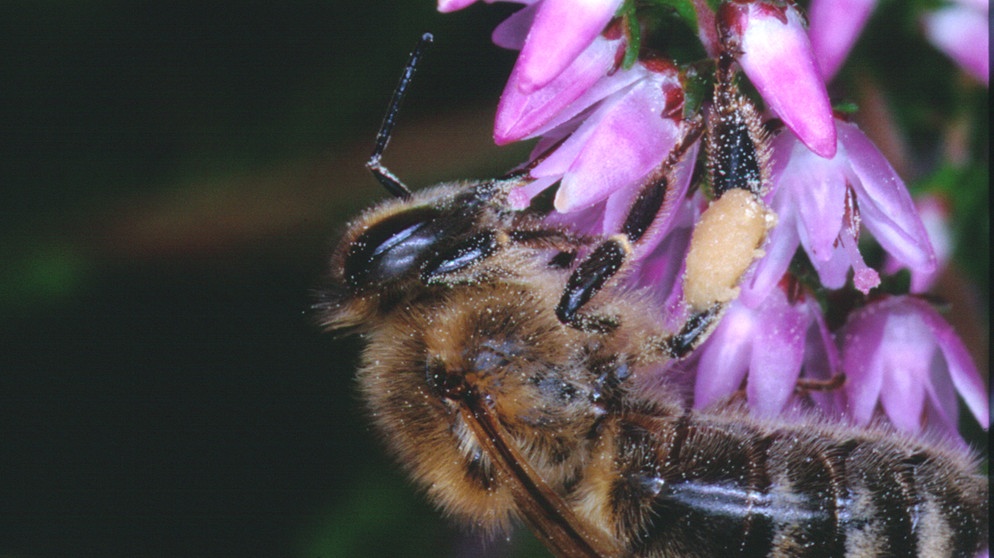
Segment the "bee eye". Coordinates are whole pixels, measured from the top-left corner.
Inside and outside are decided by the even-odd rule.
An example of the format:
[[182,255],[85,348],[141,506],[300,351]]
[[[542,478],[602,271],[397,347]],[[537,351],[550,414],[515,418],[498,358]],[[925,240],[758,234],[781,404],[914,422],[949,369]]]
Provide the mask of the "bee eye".
[[439,210],[428,207],[419,207],[398,213],[376,223],[360,235],[350,247],[344,263],[344,274],[349,285],[355,289],[374,284],[381,284],[408,275],[418,269],[428,253],[433,253],[438,241],[446,236],[445,227],[439,226]]

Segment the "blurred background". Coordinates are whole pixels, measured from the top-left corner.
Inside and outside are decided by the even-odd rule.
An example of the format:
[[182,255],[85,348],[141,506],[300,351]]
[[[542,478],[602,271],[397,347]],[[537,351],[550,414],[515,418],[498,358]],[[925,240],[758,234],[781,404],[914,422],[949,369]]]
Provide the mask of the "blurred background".
[[[357,341],[321,334],[308,311],[329,253],[348,216],[385,195],[363,166],[402,65],[421,32],[437,35],[403,111],[385,163],[414,188],[456,178],[497,176],[524,158],[528,147],[495,148],[489,135],[497,98],[515,56],[490,44],[490,30],[514,9],[513,5],[475,6],[458,14],[438,15],[432,2],[132,2],[97,0],[84,3],[41,0],[0,4],[0,397],[0,556],[477,556],[482,548],[443,521],[402,478],[371,431],[354,389]],[[988,243],[986,163],[949,168],[919,155],[943,152],[935,131],[965,103],[984,112],[986,91],[968,84],[953,94],[929,92],[932,101],[895,101],[911,140],[905,172],[931,182],[940,170],[968,192],[970,245],[956,280],[975,304],[967,326],[977,329],[974,346],[986,351]],[[927,47],[862,41],[861,47],[891,66],[891,56],[937,67],[939,81],[959,79],[947,61]],[[544,555],[528,534],[488,546],[490,554]],[[968,161],[987,146],[986,112],[964,131]]]
[[321,334],[308,311],[330,251],[347,218],[385,194],[363,166],[407,54],[425,30],[439,35],[401,116],[399,129],[385,161],[414,188],[445,179],[498,175],[523,157],[523,152],[494,148],[490,134],[494,103],[514,56],[489,44],[489,32],[510,10],[482,8],[446,17],[436,14],[433,2],[366,2],[25,2],[0,5],[0,417],[0,556],[422,556],[457,552],[466,543],[407,485],[371,432],[353,387],[357,342]]

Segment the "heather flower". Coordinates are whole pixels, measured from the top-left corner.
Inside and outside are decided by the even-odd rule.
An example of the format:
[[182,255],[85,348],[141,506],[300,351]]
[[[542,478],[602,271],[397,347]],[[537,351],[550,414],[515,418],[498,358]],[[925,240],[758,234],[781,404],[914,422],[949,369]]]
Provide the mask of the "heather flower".
[[[950,208],[946,200],[935,195],[928,195],[914,201],[936,255],[936,263],[935,270],[911,269],[910,292],[918,294],[927,292],[931,289],[939,275],[951,258],[954,246],[952,232],[950,225]],[[904,267],[899,261],[892,256],[888,255],[884,267],[885,273],[892,274]]]
[[[931,11],[921,17],[926,38],[968,72],[986,85],[989,81],[989,24],[987,0],[960,0],[955,4]],[[828,81],[835,75],[847,56],[876,5],[878,0],[813,0],[809,10],[811,44],[823,76]]]
[[464,8],[476,2],[478,0],[438,0],[438,11],[444,13],[456,11]]
[[813,0],[808,11],[809,27],[809,34],[813,51],[822,75],[826,81],[830,81],[842,65],[856,41],[877,3],[877,0]]
[[526,92],[545,86],[565,69],[603,30],[621,4],[621,0],[542,0],[536,12],[534,21],[515,66],[520,69],[519,87]]
[[926,302],[910,296],[896,296],[872,303],[852,313],[837,338],[841,348],[843,369],[847,377],[845,388],[850,413],[857,423],[867,424],[879,409],[899,429],[917,433],[927,424],[953,434],[957,433],[958,415],[957,392],[980,425],[986,429],[989,425],[989,405],[983,381],[966,348],[949,324]]
[[989,85],[989,22],[987,1],[978,0],[974,1],[963,1],[928,13],[922,19],[925,35],[936,47],[958,63],[961,67],[986,85]]
[[529,172],[537,181],[515,192],[511,199],[512,205],[523,206],[533,196],[556,181],[561,181],[554,202],[558,212],[569,213],[587,208],[618,192],[625,192],[634,197],[641,179],[660,164],[674,147],[685,130],[681,120],[682,88],[675,66],[663,63],[641,63],[624,73],[626,80],[638,80],[603,99],[579,122],[569,122],[547,134],[545,143],[540,143],[536,151],[544,150],[549,142],[559,142],[561,134],[570,133],[548,156]]
[[883,156],[854,124],[838,121],[839,144],[836,156],[826,159],[810,151],[789,131],[782,132],[773,141],[773,191],[771,204],[780,221],[771,233],[766,248],[767,256],[759,262],[745,289],[752,300],[765,296],[765,292],[783,275],[798,244],[803,246],[823,285],[831,289],[844,287],[849,268],[854,269],[854,287],[865,293],[879,284],[879,275],[864,262],[857,243],[861,224],[866,227],[885,250],[903,265],[916,272],[931,273],[936,267],[935,255],[922,222],[903,182]]
[[837,142],[832,110],[801,16],[793,5],[752,0],[723,3],[718,14],[718,24],[723,43],[731,49],[745,74],[756,87],[769,106],[797,136],[814,152],[824,157],[832,157],[835,153]]
[[615,38],[598,37],[558,76],[544,87],[525,93],[520,86],[522,78],[521,68],[516,67],[509,79],[498,106],[494,129],[494,141],[500,145],[540,135],[570,119],[604,98],[644,77],[644,73],[638,65],[631,71],[618,71],[609,75],[616,67],[619,51],[623,51],[625,42],[619,35]]
[[[799,378],[827,380],[844,371],[849,379],[844,390],[810,393],[802,400],[832,415],[850,414],[860,424],[869,421],[878,406],[900,429],[917,430],[924,421],[955,433],[957,391],[985,427],[987,405],[979,376],[952,330],[929,306],[911,296],[876,301],[853,313],[834,341],[816,300],[808,291],[800,292],[787,270],[799,246],[803,247],[824,288],[843,289],[851,271],[855,288],[866,294],[880,283],[879,273],[867,265],[859,249],[859,234],[864,227],[886,251],[886,271],[910,269],[913,293],[927,289],[948,253],[940,218],[926,199],[921,207],[927,227],[893,167],[855,125],[834,118],[824,83],[837,73],[874,8],[877,0],[812,0],[810,38],[801,14],[792,2],[780,0],[735,0],[721,3],[715,14],[705,0],[692,0],[700,39],[709,58],[727,49],[785,128],[772,142],[772,181],[765,199],[779,218],[764,247],[765,255],[746,275],[739,299],[731,303],[711,338],[680,364],[694,371],[694,405],[699,408],[733,395],[743,386],[751,410],[764,415],[783,413],[799,401],[794,392]],[[671,169],[660,166],[690,128],[684,118],[685,82],[674,64],[658,58],[642,58],[628,69],[621,64],[635,37],[622,34],[623,25],[642,18],[613,20],[622,0],[520,0],[525,6],[497,27],[492,36],[496,45],[522,50],[500,99],[493,136],[498,145],[538,137],[529,168],[531,182],[509,193],[511,207],[525,208],[538,193],[558,184],[549,223],[594,236],[617,234],[642,186],[665,172],[670,182],[664,206],[653,225],[636,244],[623,280],[633,289],[644,289],[669,328],[678,329],[687,317],[680,281],[693,224],[707,204],[700,190],[688,196],[699,144],[684,145],[686,156]],[[928,34],[937,45],[949,41],[947,9],[987,14],[987,0],[960,0],[959,5],[934,12],[924,20]],[[965,50],[960,43],[949,50],[960,63],[979,67],[980,49]],[[466,0],[439,0],[439,10],[450,11],[473,3]],[[985,83],[987,49],[982,54]],[[691,75],[701,67],[689,65]]]
[[[531,5],[515,14],[494,32],[494,41],[498,45],[521,49],[514,71],[517,75],[516,86],[524,93],[529,93],[548,84],[572,63],[604,29],[621,5],[622,0],[525,0],[518,3]],[[438,10],[444,12],[456,11],[472,4],[474,0],[438,0]],[[520,36],[527,30],[525,37]]]
[[694,390],[694,405],[700,408],[725,398],[736,392],[747,377],[745,392],[750,409],[758,414],[775,415],[781,412],[791,400],[803,368],[808,376],[827,380],[838,368],[834,345],[816,301],[805,293],[789,278],[785,278],[756,307],[751,307],[741,300],[731,303],[715,333],[696,351],[696,382]]

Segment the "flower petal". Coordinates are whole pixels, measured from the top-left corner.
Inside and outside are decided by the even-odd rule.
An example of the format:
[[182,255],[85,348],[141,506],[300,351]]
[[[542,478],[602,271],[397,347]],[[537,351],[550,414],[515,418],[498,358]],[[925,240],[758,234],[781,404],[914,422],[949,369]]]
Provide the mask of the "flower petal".
[[910,268],[928,272],[935,269],[936,261],[935,254],[915,206],[903,182],[889,163],[864,134],[855,125],[839,121],[840,141],[848,155],[849,163],[857,179],[853,184],[863,224],[889,253]]
[[699,355],[694,393],[694,407],[702,408],[726,397],[738,390],[747,372],[752,348],[752,336],[755,332],[753,312],[741,305],[733,304],[729,308],[715,332],[697,351]]
[[845,60],[877,3],[877,0],[813,0],[808,10],[809,32],[812,50],[820,68],[821,74],[826,82],[831,80]]
[[887,317],[887,313],[875,306],[869,306],[852,313],[839,339],[842,345],[842,368],[847,378],[844,388],[849,402],[849,413],[858,424],[868,424],[872,418],[884,381],[886,356],[882,354],[881,347]]
[[945,359],[951,381],[973,415],[984,429],[990,428],[990,410],[987,390],[976,366],[966,347],[950,325],[931,307],[919,300],[908,298],[921,306],[923,318],[937,341]]
[[476,2],[478,0],[438,0],[437,5],[438,12],[447,13],[462,9]]
[[538,178],[523,186],[515,188],[508,193],[508,202],[511,208],[517,210],[521,210],[527,208],[531,202],[532,198],[537,195],[556,182],[559,178],[555,176]]
[[672,149],[678,137],[680,127],[673,120],[659,116],[665,103],[656,80],[643,80],[628,90],[620,93],[613,103],[607,104],[596,112],[600,113],[587,120],[596,122],[597,127],[585,142],[562,182],[555,199],[555,208],[561,212],[568,212],[597,203],[616,191],[638,181],[661,162]]
[[[946,433],[948,438],[963,440],[958,430],[959,422],[959,402],[954,384],[949,376],[945,363],[934,363],[930,380],[926,387],[928,402],[926,406],[926,420],[930,429]],[[943,360],[944,356],[940,352],[936,354],[936,360]]]
[[926,36],[934,45],[955,61],[964,69],[986,85],[989,85],[989,27],[987,11],[982,11],[962,6],[951,6],[934,11],[923,18]]
[[780,413],[792,395],[799,375],[804,354],[806,331],[810,319],[804,307],[791,307],[783,290],[778,288],[772,290],[766,301],[758,310],[758,321],[764,325],[755,329],[749,377],[746,389],[750,408],[761,415],[774,416]]
[[741,51],[737,59],[743,70],[771,108],[784,122],[812,151],[824,157],[832,157],[836,151],[836,133],[832,110],[824,83],[814,58],[801,16],[791,4],[781,8],[765,2],[730,2],[722,5],[719,14],[719,21],[724,33],[731,35]]
[[[817,380],[828,381],[835,377],[841,370],[840,358],[831,333],[828,328],[818,302],[812,297],[805,296],[804,302],[812,319],[812,323],[808,330],[805,346],[805,353],[803,367],[805,377]],[[810,393],[810,397],[826,416],[839,417],[843,415],[845,407],[845,395],[842,390],[835,389],[828,391],[814,391]]]
[[539,7],[515,67],[521,74],[519,86],[523,92],[528,93],[546,85],[558,76],[603,30],[621,4],[621,0],[544,0]]
[[[936,256],[936,268],[930,272],[918,269],[911,269],[911,279],[910,292],[918,294],[927,292],[932,288],[940,273],[947,265],[952,256],[954,245],[953,235],[950,224],[950,209],[947,201],[941,197],[930,193],[914,201]],[[906,266],[888,253],[884,267],[884,271],[889,274],[893,274]]]
[[[839,289],[845,286],[850,268],[862,272],[865,275],[861,278],[864,288],[871,288],[879,284],[879,277],[875,275],[866,275],[868,268],[863,261],[857,249],[854,257],[853,250],[848,250],[840,241],[840,245],[833,250],[829,259],[824,261],[815,261],[809,257],[818,274],[820,283],[825,287],[831,289]],[[803,234],[801,242],[807,251]],[[873,285],[866,286],[867,281]]]
[[894,304],[883,304],[889,311],[880,350],[884,367],[885,387],[880,394],[882,407],[892,423],[899,429],[909,432],[917,432],[921,430],[925,398],[925,386],[929,381],[929,375],[937,350],[934,338],[919,315],[910,313]]
[[521,69],[515,66],[502,94],[495,119],[494,138],[498,146],[537,135],[572,118],[598,101],[644,77],[647,73],[638,65],[631,71],[619,71],[605,78],[615,64],[617,50],[623,46],[623,40],[610,40],[598,37],[558,76],[544,87],[525,93],[520,86],[522,77]]
[[[838,152],[834,158],[828,159],[820,157],[795,140],[789,153],[790,161],[777,181],[780,195],[790,196],[797,209],[798,226],[802,228],[807,239],[806,248],[813,261],[825,262],[831,259],[841,229],[845,211],[846,181],[844,169],[841,165],[847,159],[844,151]],[[786,135],[785,143],[795,136],[786,131],[777,138],[777,145]]]
[[499,47],[511,50],[522,50],[529,30],[533,24],[538,5],[537,3],[532,3],[512,14],[498,25],[492,33],[491,38],[492,42]]

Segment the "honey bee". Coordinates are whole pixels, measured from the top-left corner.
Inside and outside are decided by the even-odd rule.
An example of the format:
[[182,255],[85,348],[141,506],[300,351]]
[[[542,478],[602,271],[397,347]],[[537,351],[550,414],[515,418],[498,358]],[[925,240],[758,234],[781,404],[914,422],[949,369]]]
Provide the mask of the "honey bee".
[[[440,184],[413,194],[379,162],[401,97],[395,94],[369,166],[396,198],[376,205],[352,223],[331,258],[329,285],[317,307],[324,328],[361,333],[367,342],[358,376],[361,392],[392,453],[443,513],[489,534],[504,533],[521,520],[558,557],[863,556],[972,556],[986,544],[988,484],[970,457],[939,442],[914,439],[882,427],[856,428],[813,418],[802,420],[758,419],[731,401],[702,410],[690,408],[677,390],[645,389],[662,365],[691,351],[713,328],[743,269],[753,260],[772,218],[755,189],[764,180],[764,139],[757,129],[738,130],[753,143],[744,157],[726,157],[756,174],[752,185],[730,187],[705,214],[698,229],[707,228],[708,211],[726,212],[743,226],[695,233],[690,248],[706,261],[722,255],[706,252],[711,237],[745,230],[729,272],[688,272],[687,282],[701,282],[686,326],[669,333],[646,308],[646,297],[613,279],[654,219],[660,203],[653,190],[667,179],[664,171],[653,177],[635,203],[624,231],[613,237],[591,237],[548,225],[541,209],[511,210],[505,199],[511,189],[529,182],[526,169],[498,179]],[[719,95],[742,101],[719,82],[714,95],[719,109],[728,107]],[[413,55],[398,91],[405,89],[424,44]],[[759,120],[742,107],[746,127]],[[696,133],[691,125],[684,144]],[[709,150],[729,149],[709,143]]]

